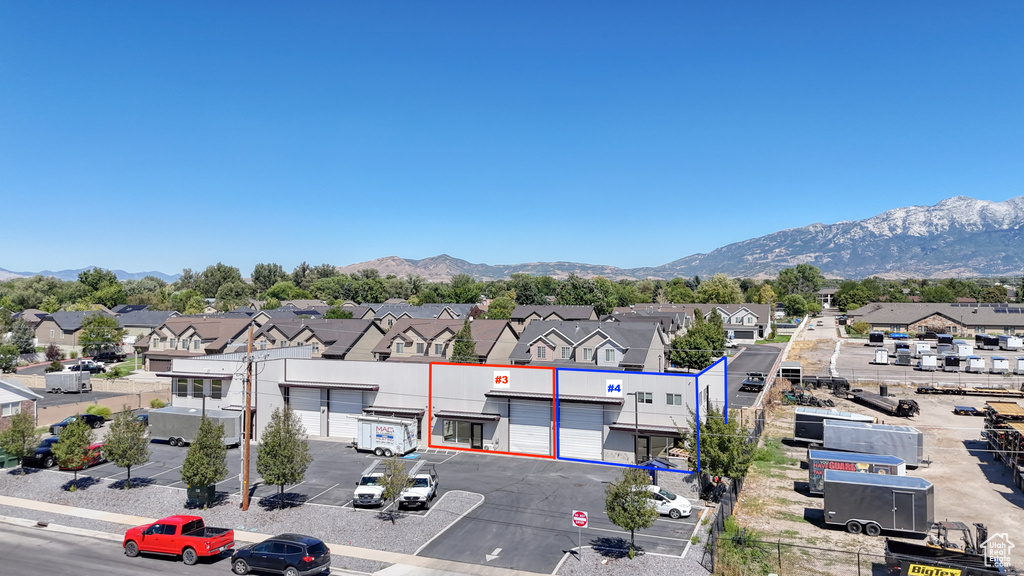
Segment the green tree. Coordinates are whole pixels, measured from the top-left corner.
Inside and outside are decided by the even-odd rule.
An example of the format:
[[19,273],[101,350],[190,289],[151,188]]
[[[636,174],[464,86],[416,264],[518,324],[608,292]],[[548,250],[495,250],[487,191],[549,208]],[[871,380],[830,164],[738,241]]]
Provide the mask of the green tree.
[[273,310],[278,308],[281,306],[281,302],[278,299],[270,297],[271,298],[267,298],[261,308],[263,310]]
[[345,310],[341,307],[335,306],[327,310],[328,311],[324,314],[324,318],[329,319],[350,319],[354,317],[351,311]]
[[33,328],[23,318],[19,318],[12,323],[10,338],[9,342],[18,348],[20,353],[30,353],[35,351],[34,340],[35,336]]
[[118,467],[126,468],[127,472],[126,487],[131,489],[131,467],[143,464],[148,461],[150,454],[150,442],[144,425],[134,418],[131,408],[127,405],[123,405],[121,411],[113,418],[105,435],[103,451],[106,459]]
[[284,485],[301,483],[304,479],[305,473],[312,459],[305,431],[299,416],[286,405],[283,410],[279,408],[274,409],[268,425],[262,434],[257,453],[257,471],[262,477],[265,484],[279,486],[279,505],[283,507]]
[[790,294],[784,298],[783,302],[786,314],[790,316],[802,316],[808,312],[807,302],[801,294]]
[[650,483],[650,478],[646,470],[635,468],[624,469],[621,478],[607,485],[605,491],[606,498],[605,502],[608,519],[615,525],[629,532],[631,536],[629,554],[631,558],[635,556],[635,531],[650,528],[658,517],[655,507],[648,497],[648,491],[647,487]]
[[116,274],[109,270],[95,267],[79,273],[78,277],[78,281],[89,288],[93,292],[98,291],[107,286],[111,285],[118,284],[118,280]]
[[[402,460],[398,456],[393,456],[385,460],[385,470],[383,476],[377,481],[383,488],[382,497],[383,501],[391,500],[392,502],[396,502],[402,491],[408,486],[410,481],[408,472]],[[394,521],[394,509],[398,506],[391,508],[391,520]]]
[[987,303],[1004,303],[1008,301],[1008,292],[1004,286],[991,286],[984,289],[981,294],[980,301]]
[[835,295],[835,301],[838,308],[844,312],[849,310],[858,308],[867,304],[874,300],[870,289],[855,281],[844,281],[840,285]]
[[701,283],[697,290],[696,295],[697,301],[703,303],[711,303],[726,304],[741,303],[743,300],[743,294],[738,283],[734,280],[729,279],[725,274],[718,273],[713,275],[710,279]]
[[218,264],[207,267],[201,275],[198,285],[198,290],[207,298],[216,298],[222,286],[231,283],[236,283],[245,286],[244,282],[238,268],[222,264],[218,262]]
[[669,282],[664,294],[670,303],[689,303],[696,302],[696,296],[691,288],[687,285],[685,280],[680,278],[675,278]]
[[[204,415],[201,419],[196,439],[188,448],[180,473],[181,481],[188,487],[205,488],[223,480],[227,475],[227,467],[226,463],[227,449],[224,442],[225,431],[222,423],[215,426],[211,420]],[[204,501],[203,506],[207,507],[209,502]]]
[[699,453],[701,472],[716,476],[722,476],[732,478],[740,478],[745,474],[751,462],[754,448],[748,441],[749,431],[741,426],[737,417],[731,417],[727,423],[721,411],[713,405],[707,408],[704,421],[697,425],[695,412],[691,411],[689,421],[690,430],[699,430],[699,447],[697,434],[686,435],[686,446],[692,456]]
[[83,465],[83,459],[92,440],[92,428],[81,418],[77,418],[68,425],[61,428],[58,441],[51,448],[59,467],[74,470],[74,480],[76,484],[78,469]]
[[204,298],[200,294],[196,293],[189,298],[183,308],[182,313],[188,315],[195,315],[203,313],[206,308],[206,303]]
[[[197,298],[200,302],[204,301],[201,293],[194,289],[190,289],[172,293],[169,298],[170,308],[181,313],[186,314],[191,313],[185,311],[193,298]],[[203,310],[200,307],[200,312]]]
[[455,336],[450,361],[456,363],[479,363],[479,357],[476,352],[476,347],[473,339],[470,320],[467,318],[464,322],[463,326]]
[[274,298],[278,300],[290,300],[296,297],[293,295],[302,291],[290,280],[283,280],[276,283],[264,293],[264,298]]
[[291,279],[295,286],[301,289],[305,289],[309,287],[314,279],[310,275],[312,268],[307,262],[303,261],[294,269],[291,275]]
[[273,263],[268,264],[260,263],[255,266],[251,276],[252,281],[258,293],[265,292],[277,283],[283,280],[287,280],[289,276],[279,264]]
[[109,309],[127,302],[127,297],[123,286],[119,283],[115,283],[103,287],[95,292],[92,298],[93,302],[104,306]]
[[79,344],[83,347],[83,352],[87,355],[92,355],[109,346],[119,346],[123,340],[124,332],[116,318],[107,314],[97,313],[86,316],[82,322]]
[[50,313],[57,312],[60,308],[60,303],[55,295],[47,295],[43,300],[39,307],[39,309],[45,312]]
[[546,303],[544,295],[539,288],[538,283],[535,278],[528,274],[522,273],[516,273],[511,275],[508,284],[508,288],[515,293],[515,299],[517,304],[522,305],[541,305]]
[[5,343],[0,343],[0,372],[13,372],[16,366],[18,365],[20,353],[18,347],[13,344]]
[[756,301],[759,304],[765,304],[771,306],[776,302],[776,295],[771,286],[767,283],[763,283],[759,289]]
[[617,300],[614,290],[608,280],[600,277],[593,279],[582,278],[571,273],[568,278],[559,286],[556,292],[556,303],[560,305],[574,305],[593,306],[599,317],[611,313]]
[[516,306],[516,303],[514,299],[508,296],[500,296],[492,301],[488,309],[487,316],[488,319],[509,319]]
[[37,432],[33,413],[25,411],[20,411],[9,418],[9,426],[0,433],[0,448],[9,455],[18,458],[21,474],[24,474],[24,459],[34,454],[36,447],[40,444],[41,433]]
[[776,293],[783,296],[798,294],[806,299],[811,298],[816,291],[820,289],[824,282],[824,278],[818,268],[809,264],[799,264],[794,268],[787,268],[780,271],[775,286]]
[[921,289],[921,297],[923,302],[938,303],[952,303],[956,302],[957,295],[948,287],[943,285],[937,285],[935,286],[926,286]]
[[716,312],[712,312],[706,320],[699,309],[694,310],[694,322],[683,337],[678,336],[672,339],[668,353],[670,360],[675,364],[693,370],[702,370],[712,364],[716,356],[725,349],[725,335],[721,316]]
[[479,302],[481,293],[481,287],[469,274],[457,274],[452,277],[449,288],[450,302],[472,304]]
[[174,283],[174,287],[175,291],[199,290],[202,277],[202,273],[197,273],[188,268],[185,268]]
[[216,305],[219,310],[225,311],[237,308],[246,304],[250,295],[248,286],[240,281],[235,282],[233,281],[221,285],[216,295]]

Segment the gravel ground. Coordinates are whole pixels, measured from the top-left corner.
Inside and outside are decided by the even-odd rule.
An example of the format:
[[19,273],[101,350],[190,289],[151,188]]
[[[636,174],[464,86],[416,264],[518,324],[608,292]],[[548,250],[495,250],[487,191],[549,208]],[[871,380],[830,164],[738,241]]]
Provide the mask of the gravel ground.
[[[111,482],[79,474],[79,487],[74,493],[63,488],[71,478],[69,474],[47,470],[34,470],[22,477],[15,473],[0,473],[0,493],[9,496],[112,512],[155,518],[184,513],[201,514],[209,525],[233,528],[236,532],[247,531],[271,534],[294,532],[311,534],[328,542],[371,549],[410,554],[482,500],[484,496],[458,491],[448,492],[434,502],[426,516],[397,513],[393,520],[372,511],[311,504],[267,510],[258,499],[251,500],[248,512],[240,510],[240,497],[224,494],[221,502],[206,510],[191,510],[185,507],[185,490],[152,485],[139,486],[126,490],[111,486]],[[124,531],[124,526],[88,519],[42,513],[24,509],[0,507],[0,514],[39,520],[52,516],[55,523],[116,533]],[[346,558],[338,562],[339,567],[368,572],[385,568],[387,564]]]

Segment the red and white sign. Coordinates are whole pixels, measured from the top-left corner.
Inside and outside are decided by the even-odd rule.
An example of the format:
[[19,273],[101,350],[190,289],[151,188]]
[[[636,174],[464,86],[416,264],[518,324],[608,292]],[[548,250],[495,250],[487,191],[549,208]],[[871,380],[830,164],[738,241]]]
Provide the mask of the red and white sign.
[[588,514],[584,511],[574,510],[572,517],[573,522],[573,526],[579,528],[583,528],[588,527]]

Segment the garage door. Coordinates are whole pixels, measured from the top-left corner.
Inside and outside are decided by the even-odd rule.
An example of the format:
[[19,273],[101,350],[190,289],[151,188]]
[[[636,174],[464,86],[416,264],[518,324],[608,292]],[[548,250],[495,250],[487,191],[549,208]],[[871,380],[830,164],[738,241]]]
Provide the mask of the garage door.
[[312,436],[321,436],[320,399],[320,389],[314,388],[307,388],[291,387],[289,393],[289,405],[299,417],[306,430],[307,435]]
[[513,400],[510,407],[509,442],[510,452],[544,455],[550,455],[550,429],[553,415],[551,403],[543,403]]
[[150,366],[149,370],[153,372],[166,372],[171,371],[172,367],[172,361],[169,359],[149,359]]
[[601,405],[585,404],[561,403],[559,414],[559,441],[558,448],[560,457],[594,460],[603,460],[603,409]]
[[353,414],[362,414],[363,409],[362,402],[362,392],[349,390],[330,390],[329,394],[328,437],[339,437],[355,439],[357,431],[357,421],[348,415]]

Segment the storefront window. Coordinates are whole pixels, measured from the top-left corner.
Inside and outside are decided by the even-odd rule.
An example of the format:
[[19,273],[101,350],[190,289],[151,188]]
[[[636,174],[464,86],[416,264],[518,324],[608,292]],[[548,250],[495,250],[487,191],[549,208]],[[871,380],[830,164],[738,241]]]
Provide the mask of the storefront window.
[[470,422],[450,420],[444,420],[443,429],[443,440],[447,443],[459,443],[470,444]]

